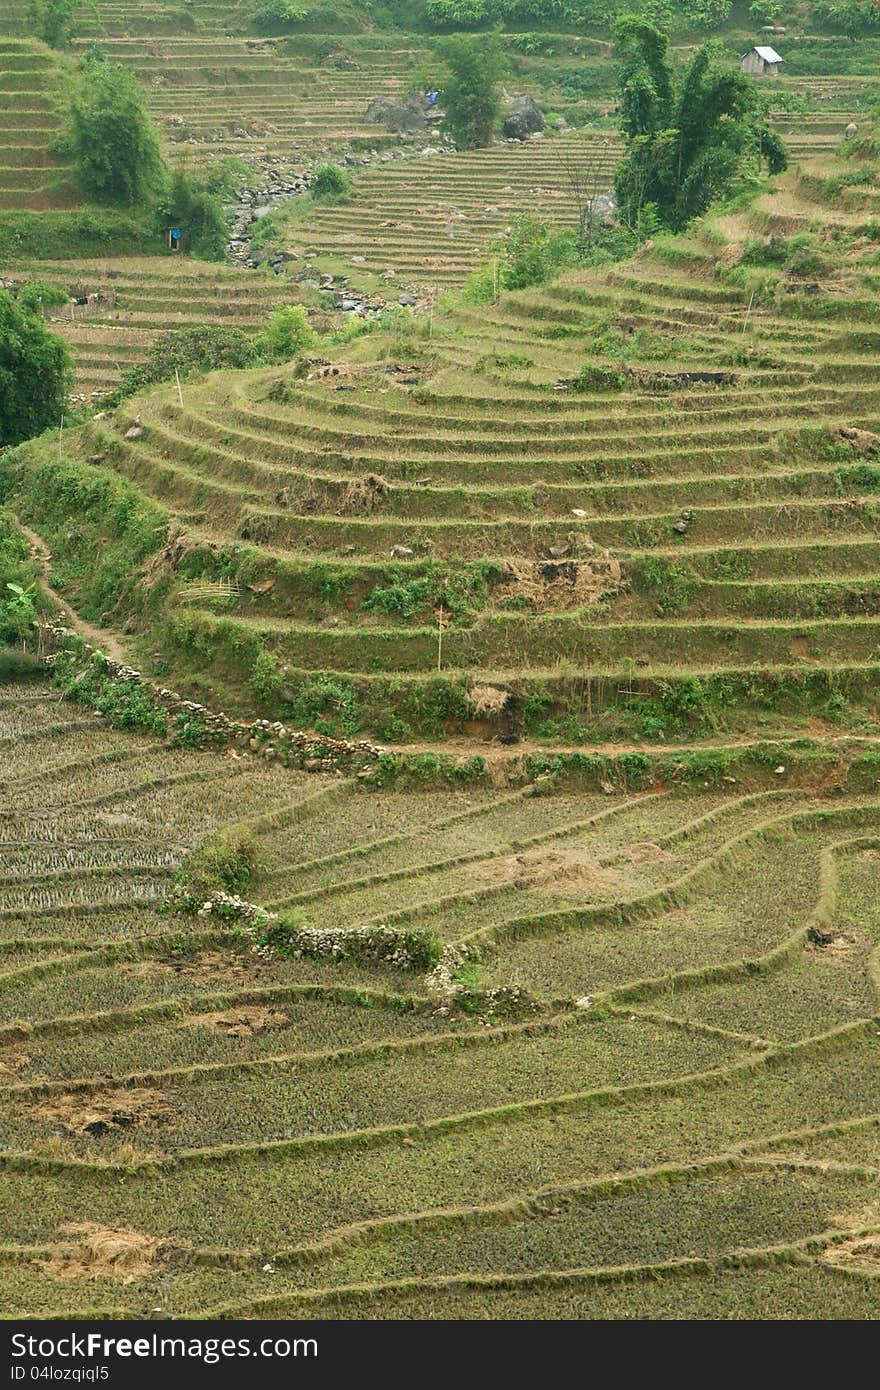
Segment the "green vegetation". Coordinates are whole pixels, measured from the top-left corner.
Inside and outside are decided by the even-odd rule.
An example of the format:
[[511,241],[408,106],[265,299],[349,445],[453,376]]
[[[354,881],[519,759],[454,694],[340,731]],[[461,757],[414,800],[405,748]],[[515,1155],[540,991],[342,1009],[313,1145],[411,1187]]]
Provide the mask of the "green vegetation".
[[64,49],[69,47],[75,31],[77,12],[81,7],[81,0],[31,0],[31,20],[35,27],[37,37],[54,48]]
[[74,162],[79,182],[84,192],[98,201],[134,206],[145,202],[160,189],[163,176],[163,163],[157,136],[145,109],[140,85],[127,69],[109,62],[98,49],[87,54],[78,70],[75,90],[72,95],[65,147]]
[[319,202],[337,202],[349,196],[352,189],[352,183],[351,176],[337,165],[331,164],[323,164],[316,170],[308,191],[312,199]]
[[59,423],[63,417],[71,381],[70,355],[65,343],[56,335],[48,330],[33,303],[33,289],[20,304],[6,291],[0,289],[0,446],[14,444]]
[[442,78],[442,96],[445,113],[445,127],[461,149],[473,149],[488,144],[501,111],[501,99],[497,85],[504,69],[503,51],[494,37],[477,40],[458,36],[442,41],[437,50],[448,73]]
[[695,55],[679,78],[669,62],[667,35],[645,20],[628,17],[617,22],[614,44],[619,55],[621,130],[627,142],[626,153],[615,180],[619,204],[628,223],[635,224],[646,206],[653,205],[662,224],[673,230],[683,229],[720,197],[733,192],[747,165],[765,160],[770,173],[778,173],[788,165],[783,140],[768,127],[766,113],[752,80],[732,72],[717,50],[705,44]]

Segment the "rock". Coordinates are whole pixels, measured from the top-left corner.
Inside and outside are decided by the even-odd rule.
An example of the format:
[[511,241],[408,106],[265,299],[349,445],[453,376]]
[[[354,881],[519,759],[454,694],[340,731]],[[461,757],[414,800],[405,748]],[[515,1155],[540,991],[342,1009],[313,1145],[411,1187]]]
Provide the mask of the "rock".
[[586,202],[583,224],[586,229],[607,225],[615,221],[617,210],[616,202],[612,193],[598,195]]
[[416,304],[417,302],[416,296],[408,293],[404,293],[398,296],[398,303],[402,306],[411,306]]
[[129,440],[136,440],[142,437],[144,432],[142,428],[138,425],[133,425],[124,433],[124,439]]
[[361,265],[366,263],[366,257],[362,255],[352,255],[351,260],[352,264]]
[[545,117],[532,97],[527,94],[514,99],[511,103],[503,128],[504,135],[509,138],[522,139],[531,134],[542,132],[545,126]]
[[570,550],[570,546],[566,544],[562,546],[549,547],[549,554],[552,559],[560,559],[566,556]]
[[396,545],[390,550],[391,558],[398,559],[409,559],[413,557],[414,553],[413,549],[400,545]]
[[426,98],[416,93],[404,97],[382,96],[375,98],[369,103],[364,116],[365,122],[383,125],[390,131],[396,133],[411,133],[425,129],[428,106]]
[[854,122],[850,122],[847,126],[845,132],[845,139],[850,140],[854,139],[858,132],[858,127]]

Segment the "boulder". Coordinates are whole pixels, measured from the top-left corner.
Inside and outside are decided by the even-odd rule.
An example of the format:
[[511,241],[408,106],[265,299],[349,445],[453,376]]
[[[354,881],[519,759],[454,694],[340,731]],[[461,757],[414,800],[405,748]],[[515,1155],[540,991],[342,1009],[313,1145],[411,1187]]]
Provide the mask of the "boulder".
[[426,123],[427,101],[423,96],[412,94],[402,97],[382,96],[375,98],[369,103],[364,118],[368,123],[384,125],[389,131],[397,133],[405,132],[410,133],[425,129]]
[[531,96],[525,95],[513,99],[503,126],[504,135],[508,138],[523,139],[528,135],[543,131],[545,126],[545,117]]

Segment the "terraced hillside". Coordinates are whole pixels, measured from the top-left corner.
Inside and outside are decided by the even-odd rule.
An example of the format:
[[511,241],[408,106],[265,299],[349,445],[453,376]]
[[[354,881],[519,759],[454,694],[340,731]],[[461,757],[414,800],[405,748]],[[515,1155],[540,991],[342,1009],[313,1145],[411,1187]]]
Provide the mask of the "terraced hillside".
[[295,202],[277,217],[281,227],[280,244],[301,256],[308,254],[322,273],[346,276],[351,285],[375,291],[389,285],[433,291],[460,285],[468,273],[493,250],[519,214],[531,213],[558,227],[577,225],[579,210],[577,187],[588,192],[580,197],[605,193],[611,187],[620,143],[610,132],[578,131],[566,137],[537,142],[503,144],[482,150],[452,153],[389,163],[361,172],[354,179],[352,197],[333,206],[313,204],[303,216]]
[[352,142],[370,148],[398,142],[383,127],[367,123],[363,117],[372,98],[402,91],[414,66],[426,56],[425,50],[405,44],[359,51],[357,62],[336,64],[332,55],[323,64],[302,56],[285,56],[280,40],[211,37],[172,38],[153,41],[138,39],[105,40],[103,46],[109,56],[134,70],[146,88],[150,109],[175,153],[196,166],[205,166],[230,153],[249,159],[268,153],[289,163],[325,156]]
[[[79,201],[72,181],[70,168],[48,148],[61,127],[58,111],[61,78],[58,63],[49,50],[30,41],[0,37],[0,210],[36,210],[73,206]],[[4,30],[0,20],[0,36]]]
[[[182,407],[173,387],[134,401],[70,438],[71,455],[108,469],[156,507],[178,539],[126,593],[141,615],[145,654],[191,690],[217,690],[230,707],[251,705],[338,732],[366,728],[400,742],[473,731],[576,743],[638,737],[653,742],[742,731],[817,730],[838,722],[874,734],[872,705],[878,665],[877,504],[878,395],[871,223],[878,199],[873,184],[850,184],[812,242],[792,239],[815,222],[819,197],[836,165],[787,178],[748,214],[708,224],[691,240],[667,241],[634,260],[404,326],[397,335],[370,334],[306,371],[218,375],[188,389]],[[56,565],[72,599],[88,602],[107,518],[85,518],[77,552],[64,554],[68,514],[34,448],[17,456],[16,507],[57,549]],[[753,265],[767,254],[772,232],[774,267]]]
[[112,259],[14,263],[8,268],[11,276],[22,281],[35,275],[70,292],[99,293],[103,298],[93,307],[66,306],[50,313],[52,328],[72,345],[76,366],[76,390],[78,397],[106,394],[129,367],[143,360],[158,333],[208,324],[239,327],[251,332],[261,327],[274,304],[296,299],[296,288],[270,274],[255,275],[225,264],[199,262],[186,257],[117,257]]
[[[3,1120],[1,1300],[4,1315],[200,1315],[331,1317],[877,1317],[880,1202],[878,999],[880,802],[846,790],[832,801],[785,791],[738,797],[558,795],[481,791],[400,795],[365,790],[356,780],[298,773],[257,758],[175,750],[143,736],[114,732],[35,683],[0,688],[0,733],[5,749],[0,839],[0,1055]],[[247,923],[161,912],[173,867],[196,842],[228,821],[256,837],[261,867],[248,892],[278,916]]]

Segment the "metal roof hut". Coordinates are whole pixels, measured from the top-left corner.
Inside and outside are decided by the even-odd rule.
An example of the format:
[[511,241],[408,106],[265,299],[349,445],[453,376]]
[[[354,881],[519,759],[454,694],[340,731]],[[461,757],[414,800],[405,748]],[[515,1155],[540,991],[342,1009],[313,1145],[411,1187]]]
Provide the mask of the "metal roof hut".
[[770,46],[754,46],[740,59],[740,68],[742,73],[750,75],[763,76],[777,76],[779,72],[779,66],[785,60]]

